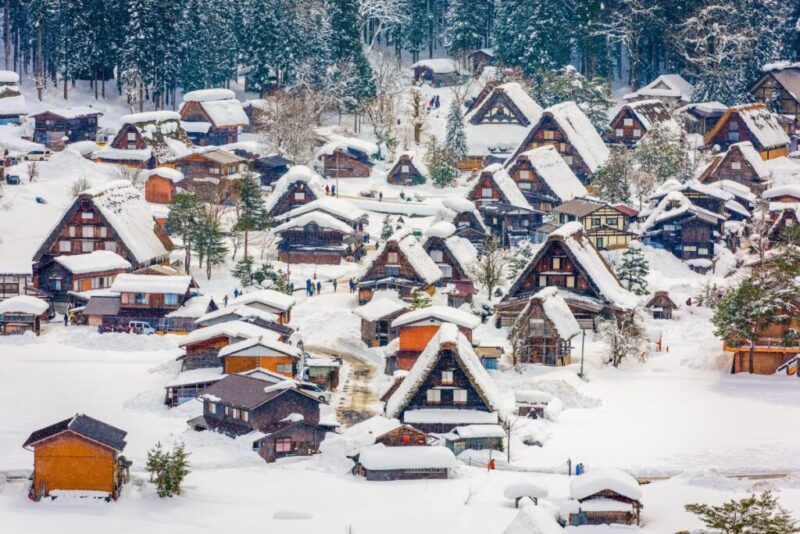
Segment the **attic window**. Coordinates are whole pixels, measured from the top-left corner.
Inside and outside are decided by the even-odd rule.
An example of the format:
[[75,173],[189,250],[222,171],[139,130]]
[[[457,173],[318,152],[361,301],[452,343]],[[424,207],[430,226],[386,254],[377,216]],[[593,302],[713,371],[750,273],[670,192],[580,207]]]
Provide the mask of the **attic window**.
[[520,170],[519,173],[519,179],[522,180],[529,180],[530,178],[530,171],[528,170]]
[[404,173],[408,173],[410,172],[410,168],[409,165],[402,165],[401,168],[401,172]]
[[392,264],[397,264],[398,262],[398,254],[395,252],[389,252],[387,255],[387,263]]
[[85,220],[88,219],[92,219],[93,217],[93,213],[91,212],[81,212],[81,218]]
[[636,137],[641,137],[641,130],[639,129],[634,129],[633,132],[633,136]]
[[624,126],[633,126],[633,119],[631,118],[625,118],[624,121]]
[[492,189],[490,188],[482,188],[481,193],[481,197],[484,198],[491,198],[492,196]]
[[426,393],[427,402],[431,404],[437,404],[441,402],[441,391],[436,389],[428,389]]
[[740,170],[741,168],[741,162],[737,161],[733,161],[735,162],[731,162],[731,168],[734,170]]
[[453,391],[453,402],[457,404],[466,404],[467,400],[467,390],[463,389],[458,389]]
[[443,252],[440,250],[431,250],[430,253],[431,259],[435,262],[439,263],[443,261]]
[[554,138],[554,132],[551,130],[545,130],[543,133],[543,138],[546,140],[553,140]]
[[453,371],[449,370],[445,370],[447,371],[442,371],[441,379],[441,383],[447,385],[452,384],[453,382]]

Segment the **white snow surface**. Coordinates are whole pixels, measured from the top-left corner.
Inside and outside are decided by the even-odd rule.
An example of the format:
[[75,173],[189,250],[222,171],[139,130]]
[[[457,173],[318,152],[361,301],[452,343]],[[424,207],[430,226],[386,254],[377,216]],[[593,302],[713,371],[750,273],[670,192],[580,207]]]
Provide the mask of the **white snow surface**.
[[382,444],[376,444],[361,449],[359,456],[359,463],[369,470],[420,469],[431,469],[440,468],[453,469],[457,467],[457,462],[451,450],[438,446],[403,446],[387,447]]
[[117,275],[109,290],[119,292],[137,293],[135,292],[158,294],[176,294],[181,295],[185,294],[188,290],[192,280],[191,276],[187,275],[180,275],[172,276],[123,273]]
[[321,211],[340,219],[354,223],[366,215],[366,213],[347,200],[342,199],[335,197],[323,196],[321,197],[302,205],[288,212],[275,217],[276,221],[288,220],[313,211]]
[[236,99],[236,95],[235,92],[229,89],[219,88],[213,88],[209,89],[201,89],[188,92],[183,95],[183,101],[187,102],[191,101],[196,102],[205,102]]
[[454,308],[447,306],[435,305],[410,311],[396,318],[391,324],[392,328],[398,328],[404,326],[415,325],[419,323],[430,324],[440,323],[444,325],[450,323],[461,327],[473,329],[482,323],[479,317],[470,313]]
[[353,313],[359,317],[369,322],[373,322],[377,320],[402,310],[410,308],[410,304],[404,301],[399,298],[396,291],[386,290],[375,291],[370,301],[364,305],[354,310]]
[[49,304],[45,301],[36,297],[25,295],[19,295],[5,299],[0,303],[0,314],[7,313],[20,313],[38,315],[45,313],[49,308]]
[[552,514],[547,511],[542,507],[530,505],[522,508],[511,522],[502,532],[502,534],[563,534],[564,530],[556,521]]
[[313,223],[320,227],[330,230],[337,231],[348,235],[354,232],[352,227],[328,214],[320,210],[314,210],[303,214],[289,220],[273,228],[273,232],[278,233],[297,228],[302,228],[308,224]]
[[154,169],[144,172],[143,174],[146,179],[152,176],[157,176],[169,179],[171,181],[176,183],[182,181],[184,177],[183,173],[174,168],[163,166],[159,166]]
[[83,274],[121,269],[127,269],[131,268],[131,264],[126,259],[111,251],[97,250],[92,252],[83,254],[58,256],[53,259],[73,274]]
[[570,495],[573,499],[581,500],[605,490],[610,490],[630,499],[639,501],[642,497],[642,492],[637,480],[627,473],[619,469],[611,468],[598,468],[589,470],[583,474],[574,478],[570,484]]
[[671,97],[678,98],[686,102],[691,102],[694,86],[678,74],[662,74],[652,81],[635,92],[625,96],[626,99],[641,97]]
[[436,58],[434,59],[427,59],[421,60],[413,64],[411,68],[421,67],[428,68],[435,73],[442,73],[459,72],[456,62],[450,59],[442,58]]
[[[246,356],[252,355],[251,352],[255,352],[260,356],[270,356],[277,352],[280,355],[287,355],[295,358],[299,358],[299,352],[297,348],[282,342],[272,335],[260,335],[257,337],[249,338],[222,348],[219,352],[218,357],[234,355],[243,351],[248,351]],[[262,350],[267,348],[267,352]],[[256,349],[253,351],[247,349]]]
[[246,293],[232,301],[231,305],[251,305],[255,303],[259,303],[271,308],[274,308],[283,311],[288,311],[295,305],[296,301],[294,297],[280,292],[268,289],[263,289]]

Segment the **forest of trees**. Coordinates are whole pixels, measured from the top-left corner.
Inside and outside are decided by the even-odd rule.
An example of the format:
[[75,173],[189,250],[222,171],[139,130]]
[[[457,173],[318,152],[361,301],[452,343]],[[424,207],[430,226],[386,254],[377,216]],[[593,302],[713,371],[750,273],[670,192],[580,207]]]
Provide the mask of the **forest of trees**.
[[680,72],[697,85],[697,100],[720,100],[729,105],[744,100],[761,64],[780,59],[797,59],[800,54],[800,3],[782,0],[507,0],[4,0],[4,67],[34,79],[39,89],[60,83],[65,99],[74,80],[92,80],[98,99],[111,90],[126,94],[130,102],[149,100],[154,107],[173,107],[177,88],[185,90],[226,85],[238,71],[247,70],[249,89],[262,92],[272,85],[304,85],[316,90],[337,85],[353,107],[374,94],[376,84],[367,58],[369,50],[378,46],[410,60],[447,54],[462,61],[472,49],[493,46],[499,61],[532,77],[572,62],[588,78],[619,79],[633,87],[649,81],[662,72]]

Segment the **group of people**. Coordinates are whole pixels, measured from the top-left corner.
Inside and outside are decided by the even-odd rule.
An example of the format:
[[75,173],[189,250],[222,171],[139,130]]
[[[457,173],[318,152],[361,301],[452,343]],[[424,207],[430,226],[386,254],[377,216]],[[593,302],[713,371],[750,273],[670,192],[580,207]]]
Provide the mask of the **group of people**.
[[336,196],[336,188],[335,184],[329,184],[331,185],[326,184],[325,188],[325,192],[326,196]]
[[440,99],[439,95],[434,95],[430,100],[428,106],[429,109],[439,109],[440,107]]

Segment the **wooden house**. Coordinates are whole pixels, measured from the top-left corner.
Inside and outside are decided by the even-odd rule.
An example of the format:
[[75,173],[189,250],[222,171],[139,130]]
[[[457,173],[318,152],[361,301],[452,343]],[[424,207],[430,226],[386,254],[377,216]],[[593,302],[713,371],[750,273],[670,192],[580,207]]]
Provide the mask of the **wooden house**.
[[727,150],[732,144],[749,141],[764,161],[788,155],[790,139],[774,114],[762,103],[752,103],[728,108],[712,130],[706,133],[704,140],[705,145],[709,147],[717,147],[721,150]]
[[278,340],[284,343],[288,343],[294,334],[294,329],[286,324],[280,324],[278,315],[250,306],[243,304],[236,305],[233,304],[210,312],[197,317],[195,321],[196,328],[203,328],[228,322],[237,321],[246,322],[273,332],[278,336]]
[[145,200],[148,202],[167,205],[173,203],[178,188],[178,184],[181,184],[185,178],[182,172],[170,167],[158,167],[145,173]]
[[453,197],[447,197],[442,201],[443,209],[437,214],[436,222],[442,221],[451,223],[455,226],[456,230],[454,235],[464,238],[471,242],[479,251],[483,244],[490,236],[490,232],[485,224],[479,211],[473,202],[465,198],[451,196]]
[[397,350],[386,357],[386,374],[392,374],[398,370],[408,370],[412,368],[420,354],[425,350],[431,340],[439,331],[441,326],[447,323],[455,325],[466,339],[471,342],[473,330],[479,326],[481,322],[480,318],[470,313],[447,306],[435,305],[406,312],[392,321],[391,328],[397,332],[398,343]]
[[322,166],[322,171],[327,178],[364,178],[369,177],[372,171],[373,164],[370,156],[379,152],[378,146],[373,143],[356,138],[337,136],[333,136],[332,140],[322,146],[317,153]]
[[547,392],[538,390],[514,390],[515,408],[519,416],[535,419],[543,418],[546,416],[545,412],[548,406],[554,399],[553,395]]
[[553,146],[543,146],[520,154],[512,166],[508,168],[508,173],[533,208],[543,212],[547,212],[559,205],[576,198],[588,195],[587,190]]
[[673,131],[680,131],[680,127],[661,100],[653,99],[651,100],[643,100],[623,105],[611,121],[608,136],[609,142],[632,147],[638,143],[655,124]]
[[557,287],[551,286],[540,290],[530,298],[528,303],[516,319],[513,329],[519,333],[523,340],[515,355],[516,363],[536,363],[554,366],[563,366],[571,363],[572,340],[581,333],[581,328],[563,297],[559,293]]
[[235,97],[235,93],[228,89],[215,88],[192,91],[185,94],[180,109],[180,117],[182,125],[187,134],[194,144],[199,146],[216,145],[222,145],[237,142],[239,129],[249,125],[249,120],[241,104]]
[[478,256],[477,250],[469,240],[455,235],[456,229],[453,224],[442,221],[433,224],[426,232],[423,248],[444,274],[440,282],[449,283],[454,281],[471,282],[471,276],[470,271]]
[[771,172],[762,159],[759,153],[749,141],[732,144],[725,152],[717,154],[700,174],[698,180],[703,183],[711,183],[723,180],[729,180],[747,186],[752,192],[757,194],[763,192],[768,186],[771,179]]
[[32,116],[35,122],[33,140],[52,149],[59,150],[64,148],[67,144],[82,141],[96,141],[98,130],[98,119],[103,113],[90,107],[70,107],[45,111]]
[[[666,182],[652,195],[648,198],[649,202],[657,204],[671,192],[680,192],[694,205],[720,215],[726,220],[746,220],[751,218],[752,214],[749,209],[755,197],[743,194],[729,185],[725,187],[704,184],[697,181],[689,181],[681,184],[674,180]],[[649,215],[650,211],[646,209],[638,216],[644,220]]]
[[528,264],[520,273],[495,310],[502,326],[511,326],[519,314],[528,304],[530,297],[547,287],[556,286],[582,328],[594,328],[594,322],[600,316],[608,317],[633,310],[639,301],[634,295],[622,287],[612,269],[597,250],[579,222],[570,222],[551,233]]
[[322,183],[322,178],[306,166],[298,165],[290,168],[288,172],[274,183],[271,192],[265,199],[265,207],[271,217],[275,218],[296,208],[325,196],[325,188]]
[[[213,367],[211,368],[200,368],[181,372],[176,378],[167,383],[165,387],[165,400],[164,404],[169,407],[174,407],[197,398],[209,387],[223,378],[222,367]],[[281,381],[280,379],[276,378],[273,383]]]
[[320,401],[296,388],[290,380],[266,386],[263,380],[248,375],[231,374],[207,388],[201,396],[203,403],[203,414],[187,422],[195,430],[211,430],[244,440],[267,462],[273,462],[280,458],[292,456],[306,456],[315,454],[330,428],[320,425]]
[[427,82],[434,87],[444,87],[458,85],[461,80],[459,69],[455,61],[443,58],[420,60],[412,65],[414,82],[419,83]]
[[688,134],[698,134],[704,136],[713,128],[724,114],[728,107],[720,102],[712,101],[713,102],[692,103],[675,110],[674,117]]
[[363,240],[365,231],[368,221],[368,214],[348,201],[335,197],[331,197],[323,196],[323,197],[298,206],[290,211],[275,217],[276,223],[282,223],[307,214],[316,212],[325,214],[337,220],[350,226],[357,238]]
[[479,49],[472,52],[467,56],[473,77],[479,75],[483,70],[485,66],[493,66],[495,63],[496,57],[492,48],[484,48],[483,49]]
[[127,115],[121,118],[123,124],[111,143],[94,153],[93,157],[96,161],[121,165],[142,169],[151,169],[161,165],[174,165],[175,160],[191,152],[193,144],[182,127],[179,114],[171,111],[154,111]]
[[[100,250],[110,251],[120,255],[135,268],[167,262],[172,244],[165,231],[156,223],[148,206],[137,189],[129,181],[119,180],[84,191],[71,204],[55,227],[40,246],[33,259],[36,266],[47,263],[56,256],[84,254]],[[44,287],[43,281],[36,281],[37,287]]]
[[586,472],[574,478],[570,484],[570,499],[562,505],[559,515],[563,524],[570,526],[595,525],[638,525],[640,520],[642,492],[636,479],[621,470],[606,468],[597,468]]
[[640,230],[645,244],[668,250],[680,259],[687,260],[703,259],[708,260],[714,257],[714,245],[722,234],[722,224],[727,217],[696,205],[680,191],[672,191],[664,196],[640,226]]
[[575,174],[585,184],[597,170],[608,158],[609,150],[589,119],[575,102],[568,101],[550,107],[544,110],[540,119],[529,131],[517,149],[505,164],[509,169],[520,154],[541,146],[551,145],[555,148]]
[[374,443],[382,444],[387,447],[420,446],[429,446],[435,438],[411,426],[397,422],[397,427],[379,435],[375,438]]
[[227,150],[215,147],[196,151],[175,160],[174,164],[184,176],[181,186],[185,189],[193,192],[202,200],[213,203],[221,203],[235,196],[235,183],[247,169],[247,160]]
[[221,350],[231,345],[250,339],[256,339],[260,336],[269,336],[280,340],[279,334],[267,329],[246,321],[236,320],[238,321],[230,321],[196,329],[185,336],[179,346],[185,353],[179,358],[182,362],[182,370],[186,371],[196,369],[222,367],[223,363],[219,355]]
[[261,186],[270,186],[287,173],[292,164],[290,160],[276,154],[257,158],[252,161],[252,170],[259,175]]
[[34,289],[33,284],[33,272],[31,260],[15,261],[17,260],[2,260],[0,263],[0,301],[13,297],[27,294]]
[[512,82],[493,86],[492,91],[468,111],[464,119],[467,148],[466,158],[458,162],[457,166],[462,170],[476,170],[493,163],[502,163],[517,148],[526,135],[530,127],[540,120],[543,110],[519,83]]
[[83,414],[77,415],[33,432],[26,440],[23,447],[34,452],[34,467],[29,497],[35,501],[45,497],[55,497],[61,492],[76,492],[80,493],[99,492],[115,500],[120,494],[123,484],[129,480],[129,468],[131,464],[121,455],[126,445],[125,438],[127,432]]
[[783,233],[787,228],[800,226],[800,202],[789,203],[783,202],[770,202],[768,206],[768,218],[770,225],[768,232],[768,237],[770,244],[779,243],[783,238]]
[[800,203],[800,185],[794,184],[785,184],[771,187],[763,192],[761,198],[770,202],[791,203]]
[[41,323],[47,320],[50,309],[50,305],[45,301],[39,298],[27,295],[20,295],[8,298],[0,302],[0,330],[3,335],[12,335],[23,334],[30,331],[39,336],[41,328]]
[[670,297],[668,291],[656,291],[654,295],[645,305],[645,309],[652,313],[653,319],[673,319],[673,311],[678,309],[678,307]]
[[483,102],[484,99],[492,92],[493,88],[500,84],[501,80],[499,79],[497,67],[489,66],[488,68],[484,68],[480,73],[468,86],[463,98],[465,108],[463,112],[468,113]]
[[410,186],[424,184],[428,177],[428,170],[422,159],[413,152],[406,151],[399,154],[397,160],[387,175],[387,182],[394,185],[399,185]]
[[401,298],[411,300],[413,290],[433,292],[433,286],[441,281],[442,273],[413,234],[407,229],[401,229],[394,234],[380,245],[375,255],[367,260],[357,281],[359,305],[369,301],[376,290],[385,289],[395,289]]
[[111,287],[116,276],[131,269],[131,263],[114,252],[102,250],[98,250],[84,254],[57,256],[37,266],[36,278],[41,287],[46,288],[52,296],[52,300],[58,302],[68,302],[71,292],[81,293],[96,290],[107,290]]
[[771,65],[770,69],[766,70],[753,86],[751,91],[756,101],[773,107],[773,111],[792,119],[792,130],[797,130],[800,125],[800,63],[779,63]]
[[387,400],[385,410],[387,418],[396,418],[425,432],[446,433],[459,426],[475,424],[497,424],[504,416],[499,392],[493,380],[482,366],[469,341],[454,323],[444,323],[432,338],[406,377]]
[[580,222],[583,226],[587,235],[595,247],[600,250],[626,248],[630,242],[632,234],[628,231],[629,223],[628,215],[616,207],[602,201],[586,198],[577,198],[566,202],[554,208],[553,212],[557,215],[559,224],[564,224],[575,221]]
[[436,446],[428,447],[413,447],[395,446],[387,447],[379,444],[361,449],[356,458],[356,464],[353,470],[354,474],[362,476],[368,481],[387,481],[425,479],[447,479],[450,472],[456,468],[458,464],[454,455],[448,448]]
[[396,292],[380,290],[373,293],[372,300],[352,312],[361,319],[361,340],[369,347],[387,346],[396,336],[397,332],[391,328],[392,321],[410,309],[410,304],[400,299]]
[[336,389],[339,383],[340,371],[342,364],[340,359],[331,358],[322,356],[317,356],[311,357],[304,354],[303,361],[303,369],[302,376],[303,380],[316,384],[327,390],[332,391]]
[[660,100],[670,111],[692,102],[692,95],[695,87],[678,74],[662,74],[654,80],[636,91],[623,97],[626,102],[632,102],[655,99]]
[[27,113],[26,101],[19,88],[19,76],[15,71],[0,70],[0,125],[7,124],[23,124]]
[[792,333],[800,330],[800,320],[793,316],[789,321],[781,323],[770,323],[758,325],[756,339],[752,345],[748,340],[727,339],[723,341],[723,350],[733,354],[731,373],[746,373],[766,375],[773,375],[783,365],[800,355],[800,343]]
[[274,314],[277,318],[277,322],[283,325],[288,324],[291,320],[291,311],[296,302],[293,296],[268,289],[250,292],[242,295],[232,301],[230,305],[243,305],[270,313]]
[[485,450],[504,451],[504,440],[506,433],[502,426],[495,424],[475,424],[456,427],[450,432],[444,435],[445,446],[453,452],[457,456],[466,450]]
[[354,228],[347,224],[320,210],[308,212],[284,222],[273,229],[274,234],[278,237],[278,260],[288,263],[294,263],[338,265],[346,258],[356,261],[363,252],[363,242],[357,239]]
[[493,164],[483,169],[466,198],[475,203],[487,228],[507,246],[513,245],[517,241],[530,238],[534,226],[541,222],[542,213],[534,209],[530,204],[514,181],[500,164]]
[[243,372],[261,368],[291,378],[298,375],[298,364],[300,356],[298,349],[291,345],[281,342],[276,336],[269,333],[228,345],[220,350],[217,356],[223,360],[223,372],[227,374]]

